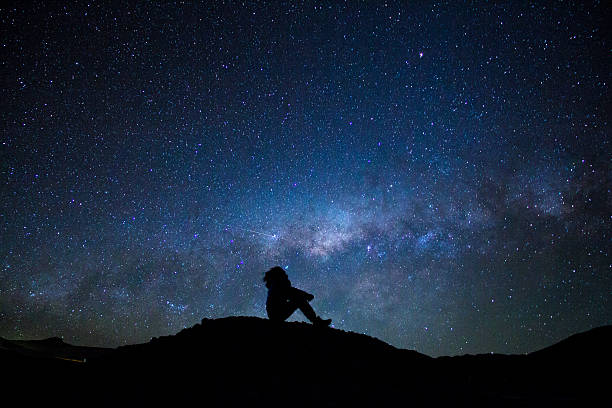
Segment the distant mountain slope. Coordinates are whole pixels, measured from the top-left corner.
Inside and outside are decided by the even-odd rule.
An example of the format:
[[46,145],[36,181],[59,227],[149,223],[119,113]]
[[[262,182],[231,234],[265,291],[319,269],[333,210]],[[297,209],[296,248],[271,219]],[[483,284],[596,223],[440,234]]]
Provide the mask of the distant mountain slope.
[[576,356],[582,359],[586,357],[595,358],[599,359],[607,354],[610,355],[612,348],[612,326],[603,326],[584,332],[573,335],[553,345],[537,351],[530,353],[530,356],[537,357],[549,357]]
[[111,353],[113,349],[103,348],[76,346],[65,343],[61,338],[54,337],[42,340],[7,340],[0,337],[0,352],[9,352],[16,357],[47,358],[54,358],[84,362],[87,358],[98,357]]
[[12,373],[6,389],[30,388],[38,391],[27,395],[44,403],[50,400],[80,404],[88,401],[159,406],[193,403],[210,406],[391,406],[397,405],[510,406],[571,406],[606,394],[607,377],[595,372],[597,366],[605,367],[611,355],[608,345],[612,343],[612,325],[573,336],[555,345],[528,355],[487,355],[432,358],[413,351],[398,349],[370,336],[328,328],[318,328],[305,323],[278,323],[254,317],[229,317],[204,321],[175,335],[152,339],[148,343],[105,349],[71,346],[58,339],[39,341],[0,341],[0,357],[6,372]]

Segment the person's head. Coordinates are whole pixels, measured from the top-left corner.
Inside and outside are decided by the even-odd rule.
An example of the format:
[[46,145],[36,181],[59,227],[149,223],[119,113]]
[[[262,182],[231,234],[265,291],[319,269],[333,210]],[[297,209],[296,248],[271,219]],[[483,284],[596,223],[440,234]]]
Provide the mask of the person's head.
[[290,286],[291,284],[285,271],[279,266],[275,266],[266,272],[262,281],[266,282],[266,286],[268,289],[274,286]]

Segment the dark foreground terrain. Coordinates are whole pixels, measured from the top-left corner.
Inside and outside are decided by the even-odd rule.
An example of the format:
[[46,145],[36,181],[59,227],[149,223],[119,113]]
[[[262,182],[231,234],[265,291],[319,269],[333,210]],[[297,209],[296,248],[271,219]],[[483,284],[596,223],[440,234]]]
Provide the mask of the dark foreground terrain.
[[317,328],[305,323],[277,323],[254,317],[230,317],[222,319],[206,320],[173,336],[156,338],[147,343],[110,349],[71,346],[56,338],[34,341],[15,341],[0,339],[0,359],[3,375],[2,385],[4,400],[29,405],[33,403],[59,403],[72,406],[108,405],[173,406],[180,404],[203,406],[464,406],[583,406],[601,397],[609,401],[612,326],[606,326],[573,336],[551,347],[526,355],[486,355],[432,358],[414,351],[398,349],[372,337],[328,328]]

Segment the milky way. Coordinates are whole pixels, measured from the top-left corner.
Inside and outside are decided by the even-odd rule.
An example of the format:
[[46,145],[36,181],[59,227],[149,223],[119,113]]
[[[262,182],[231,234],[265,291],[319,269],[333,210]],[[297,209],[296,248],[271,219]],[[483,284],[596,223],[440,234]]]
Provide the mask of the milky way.
[[394,345],[433,355],[495,352],[522,353],[545,347],[572,334],[612,322],[610,147],[610,13],[604,4],[578,5],[556,2],[530,5],[519,2],[470,3],[346,2],[219,2],[166,4],[131,2],[115,7],[93,4],[54,6],[42,1],[0,8],[1,101],[0,274],[0,337],[26,339],[59,336],[74,344],[108,346],[148,341],[152,336],[173,334],[206,318],[234,315],[266,316],[263,273],[275,264],[285,268],[293,284],[316,295],[312,306],[336,328],[370,334]]

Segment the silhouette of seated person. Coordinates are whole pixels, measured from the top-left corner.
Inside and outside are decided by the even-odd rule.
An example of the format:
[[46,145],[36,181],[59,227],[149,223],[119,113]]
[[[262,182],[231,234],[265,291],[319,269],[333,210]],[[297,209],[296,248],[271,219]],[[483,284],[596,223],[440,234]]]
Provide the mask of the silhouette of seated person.
[[266,304],[266,308],[269,319],[275,321],[284,321],[298,309],[315,325],[320,326],[327,326],[331,323],[331,319],[321,319],[315,312],[309,303],[315,296],[292,286],[285,271],[281,267],[277,266],[272,268],[265,273],[264,280],[268,289],[268,294]]

